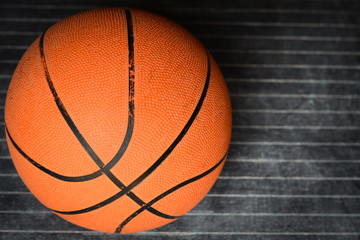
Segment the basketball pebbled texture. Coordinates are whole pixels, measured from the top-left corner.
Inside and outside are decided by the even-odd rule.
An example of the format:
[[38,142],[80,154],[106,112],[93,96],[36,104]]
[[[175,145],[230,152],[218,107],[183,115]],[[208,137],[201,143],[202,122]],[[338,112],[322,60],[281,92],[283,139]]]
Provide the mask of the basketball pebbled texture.
[[197,39],[179,25],[163,17],[138,9],[107,8],[87,11],[69,17],[53,25],[30,46],[18,64],[9,87],[5,108],[5,120],[8,145],[15,167],[25,184],[40,202],[64,219],[83,227],[99,231],[128,233],[149,230],[173,221],[193,208],[208,192],[221,172],[230,142],[231,134],[231,106],[228,90],[222,74],[214,60]]

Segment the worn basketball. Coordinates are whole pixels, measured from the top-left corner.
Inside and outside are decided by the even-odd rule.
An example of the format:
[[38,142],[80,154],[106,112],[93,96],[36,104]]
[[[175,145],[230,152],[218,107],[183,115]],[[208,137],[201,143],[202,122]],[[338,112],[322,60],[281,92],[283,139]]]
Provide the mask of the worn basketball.
[[231,135],[231,106],[228,90],[222,74],[213,58],[200,42],[181,26],[165,18],[149,12],[135,9],[108,8],[86,11],[69,17],[53,25],[37,38],[22,57],[13,75],[6,100],[5,113],[5,128],[9,150],[15,166],[24,183],[39,201],[60,217],[85,228],[112,233],[128,233],[148,230],[162,226],[179,218],[198,204],[205,196],[218,178],[228,153]]

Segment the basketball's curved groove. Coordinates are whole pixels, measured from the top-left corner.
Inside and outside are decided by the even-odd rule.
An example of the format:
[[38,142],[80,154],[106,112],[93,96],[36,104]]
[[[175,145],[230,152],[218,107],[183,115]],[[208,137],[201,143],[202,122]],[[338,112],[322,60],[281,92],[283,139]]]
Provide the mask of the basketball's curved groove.
[[211,168],[201,174],[198,175],[181,183],[170,189],[159,195],[136,211],[132,214],[119,225],[116,229],[115,233],[120,233],[125,225],[127,224],[138,215],[149,208],[158,201],[175,191],[185,186],[202,178],[214,171],[221,163],[225,160],[228,153],[228,149],[227,151],[220,161]]
[[41,60],[44,70],[46,78],[48,84],[55,101],[58,108],[64,119],[67,123],[71,130],[74,134],[78,140],[79,142],[87,152],[100,168],[104,168],[104,164],[90,146],[87,142],[82,135],[69,115],[55,89],[48,70],[47,64],[45,59],[43,43],[44,42],[44,38],[46,31],[41,35],[40,42],[40,50]]
[[[73,215],[85,213],[95,210],[113,202],[121,197],[126,194],[133,200],[138,204],[141,206],[145,205],[146,203],[137,197],[134,193],[130,192],[126,193],[124,190],[119,192],[111,197],[97,204],[87,208],[79,210],[73,211],[60,211],[52,209],[48,209],[56,213],[67,215]],[[163,213],[153,208],[149,208],[148,211],[160,217],[170,219],[175,219],[181,217],[179,216],[174,216]]]
[[[46,168],[39,164],[24,153],[22,149],[18,147],[18,146],[11,136],[8,129],[5,124],[5,129],[8,136],[13,145],[22,156],[28,160],[33,165],[49,175],[67,182],[66,176],[63,176],[56,173]],[[175,219],[179,217],[180,216],[174,216],[168,215],[157,210],[153,208],[149,208],[148,211],[160,217],[170,219]],[[138,204],[142,207],[145,203],[133,193],[129,192],[126,194]],[[82,180],[80,176],[78,180],[77,177],[71,177],[71,182],[81,182]],[[61,213],[60,211],[52,210],[52,211],[56,212]],[[87,211],[95,210],[91,208]]]
[[[125,152],[128,146],[132,136],[134,125],[134,57],[133,36],[131,16],[130,12],[127,8],[125,11],[128,25],[129,58],[129,100],[128,121],[127,130],[123,141],[118,151],[109,163],[105,166],[103,163],[87,143],[71,119],[57,94],[48,71],[43,46],[44,38],[46,31],[41,35],[39,45],[41,58],[45,73],[46,78],[57,105],[61,113],[78,140],[101,169],[89,174],[81,176],[67,176],[59,174],[48,169],[34,160],[23,151],[19,147],[11,137],[10,140],[21,155],[36,167],[55,178],[63,181],[74,182],[80,182],[92,180],[103,174],[103,171],[107,171],[115,166]],[[8,136],[10,135],[7,129]]]
[[[91,157],[100,168],[101,169],[93,173],[82,176],[73,177],[75,181],[80,179],[82,181],[87,181],[95,178],[101,175],[105,171],[109,170],[116,165],[125,152],[130,142],[132,136],[134,125],[134,84],[135,74],[134,63],[133,28],[131,19],[131,15],[129,9],[125,9],[127,22],[128,26],[128,37],[129,59],[129,94],[128,98],[129,102],[127,130],[125,136],[121,145],[118,151],[112,159],[106,166],[104,164],[90,146],[79,131],[67,112],[64,106],[55,89],[48,70],[45,58],[44,49],[43,44],[46,31],[41,35],[40,42],[40,50],[41,58],[45,73],[45,76],[56,103],[63,117],[78,140]],[[73,178],[69,176],[64,176],[63,179],[67,179],[69,182]]]
[[34,160],[21,149],[14,140],[9,132],[5,122],[5,127],[6,133],[8,136],[11,142],[15,148],[26,160],[39,169],[49,175],[55,178],[63,181],[72,182],[81,182],[93,179],[103,174],[102,170],[101,169],[88,175],[80,176],[68,176],[62,175],[50,170],[37,162]]
[[[24,152],[16,143],[13,139],[5,123],[5,128],[7,136],[8,134],[9,139],[17,151],[26,159],[33,165],[42,171],[55,178],[59,179],[63,181],[77,182],[81,182],[83,181],[82,176],[78,177],[70,177],[58,174],[46,168],[40,164],[35,161]],[[100,175],[103,173],[100,171],[98,171],[93,174],[95,175]]]
[[[110,180],[122,190],[126,187],[123,183],[110,172],[110,167],[116,164],[116,163],[121,157],[129,144],[132,135],[134,123],[134,85],[135,75],[134,52],[134,46],[132,18],[129,8],[125,10],[128,28],[129,70],[129,101],[128,124],[127,132],[121,147],[118,152],[112,160],[112,163],[105,168],[105,165],[82,136],[66,110],[55,89],[48,70],[45,58],[43,45],[45,33],[43,33],[40,39],[40,50],[41,58],[47,81],[56,103],[63,117],[78,140],[98,166],[102,169],[99,170],[106,175]],[[177,218],[179,216],[173,216],[162,213],[155,209],[150,209],[149,211],[156,215],[164,218],[173,219]],[[137,197],[134,193],[127,191],[126,194],[137,203],[141,206],[145,204],[141,199]],[[88,208],[80,213],[87,212],[93,210],[93,208]],[[62,212],[50,209],[55,212],[61,213]],[[81,177],[77,177],[77,179],[82,179]]]
[[207,62],[208,62],[206,79],[204,87],[200,98],[195,109],[192,114],[188,121],[178,136],[170,146],[154,164],[146,171],[142,174],[130,184],[119,192],[107,199],[95,205],[80,210],[70,211],[63,211],[51,210],[57,213],[70,215],[73,214],[79,214],[92,211],[96,209],[100,208],[118,199],[130,191],[147,177],[164,161],[177,145],[185,135],[195,119],[199,112],[202,106],[204,100],[206,96],[210,80],[211,67],[211,63],[210,58],[207,52]]
[[129,84],[128,107],[128,122],[126,134],[123,141],[121,146],[118,151],[113,158],[102,170],[109,170],[116,165],[121,158],[125,152],[129,144],[132,137],[134,127],[135,115],[134,113],[135,109],[134,101],[135,85],[135,75],[134,52],[134,47],[133,26],[131,13],[129,9],[125,9],[126,18],[127,24],[128,48],[129,52],[128,60],[129,64]]
[[210,80],[211,66],[209,54],[207,52],[207,64],[208,62],[207,70],[207,74],[204,88],[200,98],[197,105],[190,118],[180,133],[174,141],[170,146],[154,164],[149,168],[141,175],[128,186],[129,187],[133,188],[134,187],[140,183],[154,171],[170,154],[175,148],[185,135],[189,129],[199,112],[202,106],[204,100],[206,96]]
[[[107,174],[106,174],[109,179],[114,183],[122,190],[127,187],[109,171]],[[180,216],[176,216],[168,215],[159,211],[155,209],[152,208],[148,211],[160,217],[170,219],[175,219],[179,217]],[[139,205],[142,206],[146,203],[143,201],[132,192],[130,191],[127,192],[125,192],[127,196],[128,196]]]

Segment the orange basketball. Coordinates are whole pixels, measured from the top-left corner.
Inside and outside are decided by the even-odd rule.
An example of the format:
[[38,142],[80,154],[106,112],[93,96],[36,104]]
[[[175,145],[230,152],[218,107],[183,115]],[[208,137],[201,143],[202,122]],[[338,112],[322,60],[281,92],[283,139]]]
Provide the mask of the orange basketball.
[[163,17],[138,9],[107,8],[83,12],[67,18],[57,23],[44,32],[28,49],[17,66],[9,87],[5,109],[5,117],[7,141],[14,164],[23,181],[40,202],[61,217],[77,225],[97,231],[127,233],[147,230],[159,227],[175,220],[189,211],[207,194],[221,172],[227,154],[231,136],[231,106],[228,90],[222,74],[214,60],[198,40],[182,27]]

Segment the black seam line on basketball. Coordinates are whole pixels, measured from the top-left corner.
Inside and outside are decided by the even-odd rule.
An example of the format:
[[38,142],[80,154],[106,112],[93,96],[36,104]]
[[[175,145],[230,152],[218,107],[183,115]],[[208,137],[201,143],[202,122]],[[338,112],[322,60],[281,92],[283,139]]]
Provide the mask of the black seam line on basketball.
[[[128,126],[128,130],[121,148],[118,153],[115,157],[120,153],[123,146],[125,146],[124,143],[127,143],[126,148],[131,138],[134,121],[134,82],[135,76],[134,55],[134,51],[133,28],[130,10],[125,8],[127,22],[128,26],[128,37],[129,59],[129,103]],[[111,181],[118,186],[121,190],[125,188],[125,185],[110,172],[109,169],[105,169],[106,167],[102,168],[102,170]],[[128,196],[134,200],[135,202],[141,206],[145,204],[142,200],[137,197],[134,193],[130,192],[125,192]],[[166,218],[173,219],[178,217],[176,216],[171,216],[160,212],[155,209],[149,209],[149,211],[161,217]],[[43,53],[42,55],[43,63],[45,63],[43,67],[47,70],[46,66],[45,57]],[[50,86],[51,90],[56,93],[55,89]],[[40,45],[43,46],[43,35]],[[61,213],[61,211],[51,210],[55,212]],[[77,132],[74,132],[75,136],[78,137]],[[50,79],[49,73],[47,75],[48,79]],[[63,110],[67,111],[66,110],[62,104]],[[65,117],[70,117],[67,113]],[[55,97],[54,95],[55,99],[61,99]],[[90,211],[89,207],[87,210]],[[61,112],[62,109],[59,108]],[[86,146],[88,144],[85,142]],[[88,148],[91,149],[89,145]],[[90,157],[92,155],[89,153]],[[119,160],[121,157],[119,155]],[[97,163],[95,159],[93,160]],[[126,147],[123,152],[124,152]]]
[[[160,217],[170,219],[175,219],[179,217],[180,216],[174,216],[163,213],[153,208],[149,209],[148,210],[148,211]],[[146,203],[134,194],[133,192],[129,191],[130,192],[125,192],[127,196],[128,196],[140,206],[142,206],[146,204]],[[113,181],[118,187],[120,184],[124,187],[120,189],[123,190],[126,186],[121,183],[110,171],[108,176],[112,182]]]
[[[16,143],[13,139],[5,123],[5,129],[8,136],[11,142],[17,151],[28,161],[33,165],[42,171],[53,177],[64,181],[79,182],[83,181],[82,177],[69,177],[61,175],[58,174],[46,168],[35,161],[26,154]],[[101,173],[99,170],[98,173]]]
[[[122,196],[126,194],[127,195],[135,202],[140,206],[144,206],[146,203],[136,196],[134,193],[125,191],[125,185],[123,185],[110,171],[107,176],[110,180],[114,182],[118,187],[122,189],[122,191],[106,200],[90,207],[84,209],[73,211],[60,211],[52,209],[49,209],[52,211],[56,213],[67,215],[72,215],[86,213],[95,210],[104,206],[116,200]],[[175,219],[181,216],[174,216],[163,213],[153,208],[149,208],[148,211],[160,217],[168,219]],[[119,187],[122,186],[124,187]]]
[[45,33],[43,33],[40,39],[40,47],[41,57],[45,71],[46,78],[57,105],[61,113],[71,129],[81,144],[96,163],[100,168],[99,170],[90,174],[79,176],[71,177],[73,176],[65,176],[58,174],[54,175],[54,177],[59,176],[60,180],[77,182],[86,181],[93,179],[101,175],[105,171],[107,171],[113,168],[121,158],[129,145],[130,141],[132,137],[134,125],[134,82],[135,77],[134,54],[133,26],[129,9],[125,9],[127,22],[128,26],[128,37],[129,59],[129,78],[128,115],[128,119],[127,130],[123,141],[118,151],[109,163],[105,165],[95,153],[83,137],[71,119],[56,92],[50,77],[47,67],[43,46],[44,37]]
[[[10,140],[19,153],[22,154],[24,158],[25,158],[36,167],[43,171],[51,176],[58,178],[62,178],[65,177],[60,175],[60,176],[56,173],[44,167],[36,162],[24,153],[18,146],[13,139],[11,135],[8,130],[7,126],[5,124],[5,129],[8,136]],[[173,219],[178,218],[178,216],[172,216],[162,213],[155,209],[152,208],[147,210],[154,214],[164,218]],[[134,194],[130,191],[127,195],[132,198],[135,202],[141,206],[143,206],[145,203]],[[108,178],[114,178],[117,180],[113,174]],[[60,212],[58,211],[52,210],[52,211],[56,212]],[[113,179],[110,180],[114,181]],[[122,184],[121,181],[120,184]]]
[[205,84],[203,89],[202,94],[196,107],[194,111],[189,120],[179,135],[171,145],[155,163],[146,171],[139,177],[121,191],[107,199],[97,204],[87,208],[79,210],[71,211],[59,211],[51,210],[57,213],[64,214],[79,214],[91,211],[97,209],[106,205],[116,200],[124,195],[136,186],[154,171],[167,157],[181,140],[184,136],[190,127],[200,110],[206,95],[210,80],[211,65],[210,60],[209,54],[207,52],[208,69]]
[[204,177],[212,172],[225,160],[228,153],[228,151],[227,151],[220,161],[215,165],[211,168],[201,174],[194,177],[179,184],[163,193],[159,195],[136,211],[123,221],[116,229],[115,233],[120,233],[125,225],[127,224],[138,215],[149,208],[154,204],[163,198],[177,190]]
[[[54,96],[56,102],[61,113],[76,137],[86,150],[89,149],[91,150],[89,154],[101,169],[99,170],[102,172],[116,185],[122,190],[126,187],[125,185],[110,172],[110,170],[104,168],[104,164],[87,143],[80,133],[71,119],[60,99],[57,94],[55,89],[53,85],[46,65],[45,56],[43,48],[44,33],[41,37],[40,42],[40,47],[41,57],[45,71],[46,77],[50,88]],[[133,29],[132,18],[131,13],[129,9],[125,9],[128,28],[128,37],[129,59],[129,107],[128,122],[129,120],[128,128],[134,124],[134,83],[135,77],[134,50]],[[145,204],[141,199],[137,197],[134,193],[130,192],[131,188],[129,191],[123,192],[141,206]],[[150,212],[161,217],[171,219],[177,218],[179,216],[173,216],[162,213],[155,209],[149,209]],[[74,211],[78,213],[78,214],[94,210],[93,208],[87,208],[86,211]],[[65,214],[64,212],[51,209],[49,209],[55,212]],[[126,131],[132,134],[133,127],[131,127],[131,131]],[[126,140],[126,136],[124,141],[129,143],[130,139]],[[98,158],[98,161],[95,159]]]
[[60,180],[70,182],[81,182],[96,178],[97,177],[99,176],[104,173],[100,170],[99,170],[91,174],[82,176],[69,176],[61,175],[48,169],[34,160],[29,156],[19,147],[10,134],[6,125],[5,123],[5,127],[7,135],[8,135],[11,142],[17,151],[29,162],[40,170],[53,177]]
[[55,101],[58,108],[64,119],[79,142],[90,156],[96,163],[100,168],[104,168],[104,164],[90,146],[87,142],[82,135],[69,115],[63,104],[56,91],[53,83],[50,76],[45,58],[44,49],[43,42],[44,44],[44,38],[46,31],[41,35],[40,42],[40,51],[41,59],[45,74],[47,82]]

